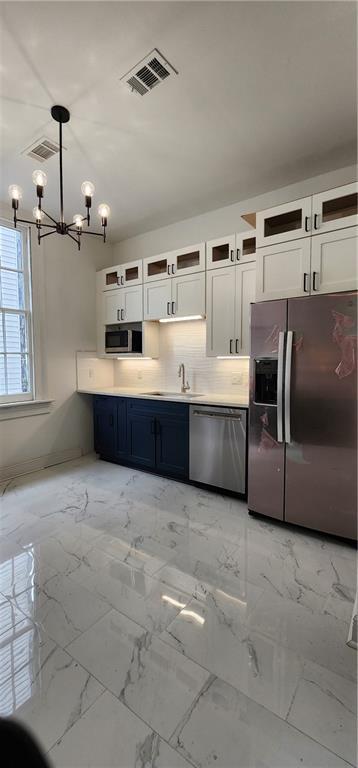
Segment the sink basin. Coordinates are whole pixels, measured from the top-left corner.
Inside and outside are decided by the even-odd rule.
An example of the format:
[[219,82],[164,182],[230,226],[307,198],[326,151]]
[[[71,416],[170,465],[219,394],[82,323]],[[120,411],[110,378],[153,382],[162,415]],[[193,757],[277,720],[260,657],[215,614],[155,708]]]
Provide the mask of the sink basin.
[[179,392],[157,391],[151,391],[149,392],[145,392],[141,394],[146,395],[148,395],[162,397],[189,398],[201,397],[202,395],[199,393],[183,393]]

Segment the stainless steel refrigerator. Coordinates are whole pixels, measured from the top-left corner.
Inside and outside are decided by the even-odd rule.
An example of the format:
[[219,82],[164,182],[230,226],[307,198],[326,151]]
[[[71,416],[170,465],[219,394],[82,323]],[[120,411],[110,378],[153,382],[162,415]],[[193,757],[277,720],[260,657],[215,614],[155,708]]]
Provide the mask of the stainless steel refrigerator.
[[251,311],[250,406],[249,417],[248,507],[250,511],[320,531],[356,540],[357,525],[357,291],[252,304]]

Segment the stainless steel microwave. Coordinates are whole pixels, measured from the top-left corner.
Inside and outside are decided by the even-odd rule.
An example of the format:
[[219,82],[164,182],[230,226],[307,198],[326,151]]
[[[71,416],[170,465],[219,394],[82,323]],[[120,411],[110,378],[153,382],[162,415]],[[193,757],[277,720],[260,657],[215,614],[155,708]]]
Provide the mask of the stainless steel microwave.
[[142,353],[142,330],[125,329],[120,325],[112,325],[110,326],[106,326],[105,335],[105,352],[114,354],[119,353]]

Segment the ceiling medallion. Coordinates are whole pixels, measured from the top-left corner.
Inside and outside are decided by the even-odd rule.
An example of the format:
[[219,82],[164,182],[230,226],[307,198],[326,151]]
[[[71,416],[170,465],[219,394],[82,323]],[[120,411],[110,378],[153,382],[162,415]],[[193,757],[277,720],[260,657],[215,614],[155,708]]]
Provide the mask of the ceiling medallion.
[[[59,161],[60,183],[60,216],[58,222],[42,208],[42,200],[44,196],[44,188],[47,183],[47,176],[42,170],[35,170],[32,175],[32,179],[36,187],[38,202],[34,208],[33,213],[38,233],[38,241],[39,245],[42,238],[54,234],[67,235],[76,242],[79,250],[81,245],[81,238],[83,234],[88,234],[103,237],[103,241],[106,242],[106,229],[110,212],[109,206],[103,202],[98,208],[98,213],[101,219],[102,233],[82,229],[85,221],[89,227],[90,221],[90,210],[95,189],[93,184],[88,181],[82,183],[81,190],[85,198],[86,215],[77,214],[73,215],[73,223],[69,225],[64,220],[63,189],[62,146],[62,125],[70,121],[70,113],[64,106],[56,105],[51,108],[52,118],[59,123]],[[18,218],[17,213],[19,206],[19,201],[22,197],[22,189],[17,185],[11,185],[8,190],[14,213],[14,225],[16,229],[17,222],[31,224],[35,222]],[[42,222],[44,217],[50,220],[52,224]],[[42,227],[48,229],[47,233],[41,234]]]

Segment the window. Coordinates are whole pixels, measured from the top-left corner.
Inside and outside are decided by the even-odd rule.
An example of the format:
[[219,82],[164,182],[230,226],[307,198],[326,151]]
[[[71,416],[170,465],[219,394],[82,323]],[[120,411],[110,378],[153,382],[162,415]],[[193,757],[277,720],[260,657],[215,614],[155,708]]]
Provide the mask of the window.
[[0,403],[16,402],[33,399],[32,321],[31,302],[30,267],[29,240],[27,230],[19,227],[15,229],[3,221],[0,225]]

